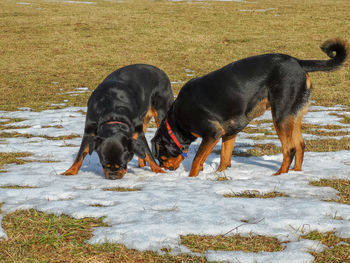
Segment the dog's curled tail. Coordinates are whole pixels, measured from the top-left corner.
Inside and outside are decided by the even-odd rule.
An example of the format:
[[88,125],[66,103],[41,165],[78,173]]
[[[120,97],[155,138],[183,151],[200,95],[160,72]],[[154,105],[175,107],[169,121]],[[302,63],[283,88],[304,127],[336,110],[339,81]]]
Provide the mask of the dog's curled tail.
[[297,60],[301,66],[306,72],[325,71],[332,71],[337,69],[341,67],[346,61],[349,57],[350,53],[350,46],[347,41],[340,38],[333,38],[335,39],[330,39],[324,42],[320,47],[330,58],[329,60]]

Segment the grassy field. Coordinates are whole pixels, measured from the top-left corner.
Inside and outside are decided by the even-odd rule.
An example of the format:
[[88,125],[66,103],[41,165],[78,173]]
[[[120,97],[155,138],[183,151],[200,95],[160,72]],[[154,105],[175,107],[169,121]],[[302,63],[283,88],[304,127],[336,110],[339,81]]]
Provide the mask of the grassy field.
[[[85,105],[89,94],[72,98],[65,93],[80,87],[87,87],[92,90],[112,71],[124,65],[135,63],[149,63],[157,66],[166,71],[172,81],[186,81],[190,79],[185,69],[192,70],[194,75],[201,75],[221,67],[238,59],[253,55],[270,52],[286,53],[304,59],[327,59],[326,55],[319,50],[319,45],[328,38],[338,36],[348,39],[348,33],[350,2],[346,0],[297,0],[292,2],[280,0],[255,1],[250,3],[220,2],[204,2],[196,3],[157,1],[126,1],[122,3],[98,1],[94,4],[72,4],[56,1],[30,0],[29,5],[19,4],[14,1],[1,1],[0,21],[1,25],[0,34],[0,109],[11,110],[26,106],[39,110],[48,108],[53,103],[61,103],[64,99],[68,99],[68,105]],[[315,86],[313,98],[320,104],[325,105],[341,104],[350,105],[350,69],[347,67],[339,71],[331,73],[313,73],[311,77]],[[268,9],[266,12],[252,12],[252,10]],[[181,85],[174,85],[176,92]]]
[[[1,0],[0,8],[0,110],[15,110],[21,107],[29,107],[36,111],[69,106],[85,106],[90,93],[109,73],[118,68],[132,63],[150,63],[163,69],[174,83],[173,87],[176,94],[183,83],[195,76],[200,76],[241,58],[264,53],[276,52],[289,54],[302,59],[328,59],[318,47],[324,40],[338,36],[349,40],[350,0],[270,0],[246,2],[204,2],[135,1],[129,0],[123,2],[94,0],[94,4],[66,3],[62,1],[27,0],[21,3],[13,0]],[[92,219],[80,220],[43,214],[32,211],[19,211],[5,216],[2,225],[9,237],[8,242],[0,241],[0,261],[5,262],[206,262],[203,257],[159,255],[151,252],[138,252],[117,244],[105,244],[98,246],[87,245],[85,241],[91,237],[92,226],[101,226],[103,221]],[[328,73],[310,73],[314,85],[313,96],[314,104],[328,106],[339,104],[350,106],[350,67],[347,65],[339,71]],[[232,244],[244,242],[249,247],[254,246],[254,251],[263,251],[266,239],[248,240],[236,236],[227,241],[220,237],[212,237],[205,241],[199,236],[182,237],[183,242],[192,246],[194,251],[206,250],[221,247],[232,249]],[[311,233],[306,238],[319,240],[333,248],[321,253],[314,253],[317,262],[346,262],[349,258],[349,246],[334,246],[341,240],[332,234]],[[329,140],[310,142],[308,150],[321,151],[349,149],[350,145],[349,138],[338,142]],[[349,181],[333,182],[322,182],[322,186],[331,186],[343,193],[342,200],[349,205]],[[0,154],[0,168],[5,164],[23,162],[20,158],[30,153]],[[251,155],[273,154],[281,150],[264,146],[255,150]],[[86,86],[90,92],[71,97],[67,93]],[[0,138],[17,134],[9,135],[1,129]],[[65,102],[65,106],[53,105]]]

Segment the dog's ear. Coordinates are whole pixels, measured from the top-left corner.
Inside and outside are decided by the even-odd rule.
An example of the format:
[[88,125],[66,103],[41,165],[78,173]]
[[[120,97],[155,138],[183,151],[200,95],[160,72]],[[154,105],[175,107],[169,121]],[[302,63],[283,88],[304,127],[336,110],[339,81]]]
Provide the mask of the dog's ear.
[[131,152],[135,153],[138,157],[142,159],[146,158],[145,149],[144,145],[139,141],[134,139],[130,139],[129,144],[130,142],[130,148]]

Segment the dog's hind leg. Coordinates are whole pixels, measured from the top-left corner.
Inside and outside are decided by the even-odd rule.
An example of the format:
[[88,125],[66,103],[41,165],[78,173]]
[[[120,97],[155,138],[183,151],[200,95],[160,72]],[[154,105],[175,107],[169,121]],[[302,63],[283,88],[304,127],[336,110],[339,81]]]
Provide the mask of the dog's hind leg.
[[[276,123],[275,119],[274,121],[274,125],[282,145],[283,159],[282,164],[280,168],[274,175],[278,175],[282,173],[287,173],[296,153],[296,147],[295,143],[296,139],[294,136],[295,136],[295,131],[294,133],[296,122],[296,118],[292,115],[291,115],[287,117],[280,123]],[[297,153],[300,154],[300,152]]]
[[92,148],[91,151],[89,148],[89,141],[91,138],[92,137],[88,135],[84,135],[82,141],[79,151],[74,162],[70,168],[61,174],[64,175],[74,175],[78,173],[79,169],[80,169],[84,159],[89,152],[89,150],[92,152]]
[[221,156],[220,160],[220,164],[217,171],[221,172],[222,171],[227,169],[227,167],[231,167],[231,160],[232,152],[234,147],[236,136],[237,135],[233,135],[231,136],[223,137],[222,140]]
[[[146,133],[147,128],[150,121],[153,116],[155,120],[156,122],[157,128],[159,127],[159,123],[157,122],[156,115],[155,116],[156,111],[154,110],[152,106],[151,106],[147,112],[144,118],[143,123],[143,133]],[[144,159],[140,158],[138,158],[138,163],[141,168],[145,166],[146,164]]]
[[303,139],[302,136],[302,121],[303,117],[306,113],[308,108],[307,104],[299,113],[295,121],[295,123],[293,131],[294,144],[296,149],[295,156],[295,165],[293,170],[296,171],[301,171],[304,155],[305,144]]

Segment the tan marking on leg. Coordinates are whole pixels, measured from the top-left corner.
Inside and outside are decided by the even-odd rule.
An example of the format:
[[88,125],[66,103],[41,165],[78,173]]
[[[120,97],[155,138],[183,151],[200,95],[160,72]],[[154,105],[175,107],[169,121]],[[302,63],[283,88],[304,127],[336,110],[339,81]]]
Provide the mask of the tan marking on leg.
[[194,159],[189,176],[193,177],[197,176],[202,169],[203,168],[203,164],[218,142],[220,140],[221,136],[220,137],[216,139],[212,138],[203,138],[203,139]]
[[289,116],[283,122],[283,123],[278,126],[274,120],[274,123],[277,133],[282,145],[283,157],[283,159],[282,164],[280,168],[274,175],[278,175],[282,173],[287,173],[289,169],[292,160],[290,155],[292,147],[293,148],[295,148],[293,134],[293,132],[295,124],[295,117],[293,116]]
[[166,173],[160,168],[162,167],[160,167],[154,162],[152,160],[146,152],[146,158],[144,159],[149,165],[152,171],[156,173]]
[[295,165],[293,170],[296,171],[301,171],[303,161],[305,144],[303,139],[302,136],[302,122],[303,116],[307,113],[308,109],[308,105],[309,104],[305,105],[303,109],[301,110],[296,119],[294,128],[293,132],[294,144],[296,149],[295,158]]
[[160,126],[160,121],[159,120],[157,111],[151,106],[151,111],[152,109],[154,119],[156,124],[156,127],[159,128]]
[[217,171],[221,172],[222,171],[227,169],[227,167],[231,167],[231,160],[232,152],[234,147],[236,136],[237,135],[233,135],[228,137],[222,138],[222,144],[221,153],[220,164]]
[[224,127],[220,122],[216,121],[209,121],[213,127],[214,128],[215,128],[217,132],[215,136],[217,137],[214,139],[219,139],[223,136],[225,135],[226,131]]
[[76,158],[74,162],[70,168],[64,172],[63,171],[62,175],[76,175],[81,167],[82,164],[84,159],[89,152],[89,147],[87,146],[83,153],[83,154],[80,160],[78,159],[78,155]]
[[148,125],[152,117],[154,118],[157,128],[159,128],[160,124],[160,123],[158,119],[158,114],[156,110],[151,106],[147,112],[144,118],[143,125],[143,129],[144,133],[146,132]]
[[133,134],[132,138],[135,140],[137,140],[139,135],[137,132]]
[[143,132],[145,133],[147,129],[149,123],[151,119],[154,115],[153,109],[154,108],[150,107],[146,114],[144,118],[143,125]]
[[138,159],[138,164],[141,169],[143,167],[147,164],[146,163],[143,159],[139,158]]
[[311,89],[312,87],[312,83],[310,77],[308,73],[306,73],[306,87],[307,89]]
[[107,179],[109,179],[109,174],[107,170],[103,168],[103,172],[104,172],[106,180]]
[[191,132],[192,135],[197,138],[201,137],[201,136],[193,132]]
[[256,104],[256,105],[248,114],[248,119],[251,120],[262,115],[265,111],[271,107],[271,106],[267,98],[265,98]]

